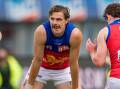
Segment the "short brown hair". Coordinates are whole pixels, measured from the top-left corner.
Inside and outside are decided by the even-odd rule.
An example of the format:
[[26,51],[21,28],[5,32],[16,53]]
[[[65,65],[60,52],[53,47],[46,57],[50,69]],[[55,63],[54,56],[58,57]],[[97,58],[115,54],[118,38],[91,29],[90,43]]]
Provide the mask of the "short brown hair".
[[69,8],[61,5],[56,5],[52,7],[49,12],[49,16],[53,14],[53,12],[63,12],[65,19],[69,19],[70,17],[70,12]]
[[109,4],[106,8],[104,13],[103,15],[105,18],[107,14],[113,16],[111,17],[115,17],[120,18],[120,3],[111,3],[113,4]]

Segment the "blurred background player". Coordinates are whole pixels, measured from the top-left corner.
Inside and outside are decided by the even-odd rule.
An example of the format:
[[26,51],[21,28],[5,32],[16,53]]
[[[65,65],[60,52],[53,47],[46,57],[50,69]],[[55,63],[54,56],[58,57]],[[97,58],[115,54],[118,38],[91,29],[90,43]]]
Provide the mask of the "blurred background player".
[[[79,52],[82,39],[82,35],[81,31],[77,28],[76,28],[74,24],[70,23],[69,22],[70,15],[69,10],[69,8],[60,5],[56,5],[51,8],[49,12],[49,21],[45,23],[44,23],[37,28],[34,35],[34,58],[33,58],[31,67],[28,79],[27,78],[28,81],[24,83],[24,89],[43,89],[43,85],[46,84],[47,81],[50,80],[54,81],[54,83],[57,89],[82,89],[80,84],[79,77],[79,63],[78,65]],[[71,86],[70,84],[71,81]]]
[[120,89],[120,83],[119,85],[120,79],[120,3],[112,3],[114,4],[109,4],[106,8],[104,13],[104,17],[105,19],[108,23],[108,25],[99,31],[98,37],[97,38],[97,42],[92,42],[89,38],[86,43],[86,48],[88,52],[89,52],[91,57],[94,64],[98,66],[102,66],[106,63],[107,49],[108,49],[110,56],[111,67],[110,72],[110,77],[107,82],[106,88],[104,89]]
[[5,48],[0,48],[0,89],[18,89],[20,85],[21,79],[23,75],[23,70],[21,66],[18,62],[17,60],[13,55],[9,54],[8,50]]

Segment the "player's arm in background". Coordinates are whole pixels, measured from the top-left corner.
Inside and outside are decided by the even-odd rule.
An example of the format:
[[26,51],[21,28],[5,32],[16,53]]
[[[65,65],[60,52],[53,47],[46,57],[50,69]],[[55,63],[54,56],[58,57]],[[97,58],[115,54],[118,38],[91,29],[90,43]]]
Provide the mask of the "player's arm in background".
[[101,30],[100,31],[98,34],[97,38],[97,42],[96,43],[92,42],[89,38],[86,43],[86,48],[87,50],[90,54],[92,61],[95,65],[99,67],[103,66],[106,62],[107,50],[106,40],[108,32],[108,28],[106,27]]
[[28,84],[33,85],[35,81],[35,79],[39,71],[40,67],[40,66],[42,59],[43,56],[45,43],[46,39],[46,35],[43,25],[41,25],[35,30],[34,37],[34,55],[31,66],[29,75],[28,80]]
[[0,31],[0,41],[2,38],[2,33]]
[[83,89],[81,87],[79,73],[79,62],[78,64],[79,60],[79,53],[82,40],[82,35],[81,31],[77,28],[75,28],[72,32],[72,34],[70,40],[70,67],[71,71],[72,83],[72,89]]

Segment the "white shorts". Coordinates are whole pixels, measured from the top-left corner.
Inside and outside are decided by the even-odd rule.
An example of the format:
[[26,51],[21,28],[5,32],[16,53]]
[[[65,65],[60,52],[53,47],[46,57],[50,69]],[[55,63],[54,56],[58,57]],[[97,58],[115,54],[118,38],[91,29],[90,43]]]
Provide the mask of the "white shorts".
[[45,84],[48,82],[46,81],[53,81],[55,85],[56,85],[66,82],[70,82],[71,80],[70,67],[63,69],[59,70],[55,70],[47,69],[42,67],[41,66],[38,74],[36,78],[36,81],[39,81]]
[[105,89],[120,89],[120,79],[116,78],[110,77],[107,82]]

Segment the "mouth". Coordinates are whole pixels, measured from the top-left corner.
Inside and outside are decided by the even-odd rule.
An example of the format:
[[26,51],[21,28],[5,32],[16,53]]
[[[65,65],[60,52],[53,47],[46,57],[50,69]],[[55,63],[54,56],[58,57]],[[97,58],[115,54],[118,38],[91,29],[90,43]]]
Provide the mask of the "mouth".
[[57,25],[53,25],[52,28],[55,29],[60,29],[60,26]]

